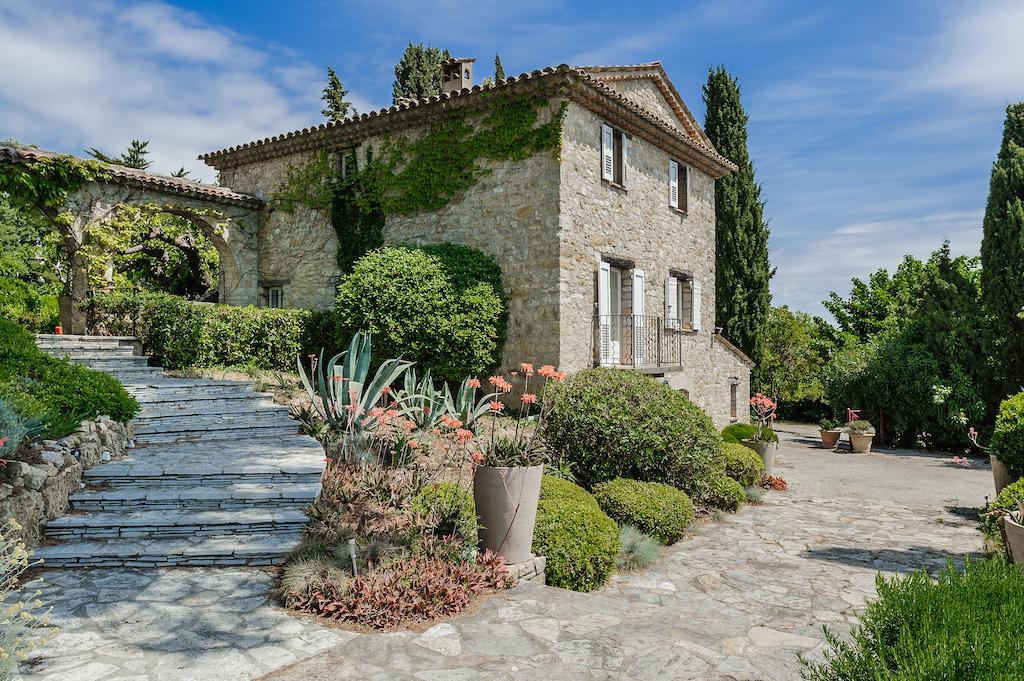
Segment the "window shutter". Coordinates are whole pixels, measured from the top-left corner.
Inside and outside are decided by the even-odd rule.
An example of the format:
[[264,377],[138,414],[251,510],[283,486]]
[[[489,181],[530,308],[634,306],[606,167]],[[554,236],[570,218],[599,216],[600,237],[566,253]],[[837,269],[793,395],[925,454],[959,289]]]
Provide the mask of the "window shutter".
[[681,209],[684,211],[688,211],[688,206],[690,191],[690,170],[688,166],[682,166],[683,178],[680,189],[682,193],[681,200],[679,201]]
[[677,208],[679,207],[679,177],[678,179],[679,166],[677,162],[669,160],[669,203],[670,207]]
[[675,276],[670,276],[666,279],[665,294],[665,327],[671,329],[677,329],[679,326],[678,322],[679,318],[678,301],[678,280]]
[[694,278],[692,285],[692,328],[695,330],[701,330],[701,325],[702,290],[702,282]]
[[645,316],[645,298],[644,293],[645,275],[643,271],[638,269],[633,269],[633,288],[632,295],[633,307],[632,311],[635,316]]
[[628,136],[622,133],[622,166],[621,171],[622,185],[623,187],[627,186],[627,175],[629,164],[630,141]]
[[610,314],[610,263],[601,260],[599,268],[598,283],[598,315],[604,317]]
[[613,129],[607,125],[602,125],[601,149],[602,157],[602,180],[614,181]]

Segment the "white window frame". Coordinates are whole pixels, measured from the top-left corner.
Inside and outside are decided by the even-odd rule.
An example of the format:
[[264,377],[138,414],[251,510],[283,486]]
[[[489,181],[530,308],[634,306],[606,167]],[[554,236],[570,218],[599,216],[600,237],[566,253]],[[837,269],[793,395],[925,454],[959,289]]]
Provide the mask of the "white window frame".
[[[284,295],[283,286],[279,285],[262,286],[261,296],[264,307],[271,308],[284,308],[283,301]],[[274,302],[278,303],[275,306]]]
[[[625,132],[606,124],[601,125],[601,179],[621,188],[627,187],[630,149],[630,138]],[[620,140],[620,158],[616,163],[615,152],[617,139]]]
[[674,209],[683,213],[687,213],[689,208],[690,180],[691,173],[688,165],[674,159],[670,159],[668,172],[669,178],[669,206]]

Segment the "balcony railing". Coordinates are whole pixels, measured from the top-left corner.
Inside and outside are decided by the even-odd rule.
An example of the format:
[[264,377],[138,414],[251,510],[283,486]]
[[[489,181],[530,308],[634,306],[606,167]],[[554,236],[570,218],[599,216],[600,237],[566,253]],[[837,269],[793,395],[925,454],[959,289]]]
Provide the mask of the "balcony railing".
[[597,315],[594,320],[594,363],[598,366],[641,368],[652,368],[678,366],[682,363],[682,339],[685,334],[679,320],[643,315]]

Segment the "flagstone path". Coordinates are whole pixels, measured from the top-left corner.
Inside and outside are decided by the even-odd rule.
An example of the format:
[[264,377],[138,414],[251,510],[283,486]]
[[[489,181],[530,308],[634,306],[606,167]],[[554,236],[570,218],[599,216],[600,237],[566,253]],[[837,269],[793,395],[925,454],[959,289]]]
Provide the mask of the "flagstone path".
[[[64,630],[38,656],[23,680],[86,681],[249,680],[269,671],[265,681],[406,680],[618,679],[623,680],[689,679],[799,679],[798,652],[816,657],[822,652],[822,624],[846,632],[857,609],[874,594],[875,572],[901,573],[920,568],[935,569],[981,549],[981,539],[969,509],[981,505],[991,486],[991,473],[982,463],[964,469],[939,456],[882,453],[866,456],[830,453],[809,447],[807,432],[784,433],[779,459],[780,472],[791,481],[791,491],[767,494],[764,502],[698,528],[694,536],[669,549],[654,569],[617,577],[599,593],[580,594],[529,583],[488,599],[470,614],[415,632],[358,634],[292,616],[275,605],[269,595],[272,578],[268,572],[242,568],[79,570],[46,573],[41,599],[54,605],[53,617]],[[877,478],[891,481],[885,492],[878,492]],[[834,498],[817,494],[825,488],[836,489]]]

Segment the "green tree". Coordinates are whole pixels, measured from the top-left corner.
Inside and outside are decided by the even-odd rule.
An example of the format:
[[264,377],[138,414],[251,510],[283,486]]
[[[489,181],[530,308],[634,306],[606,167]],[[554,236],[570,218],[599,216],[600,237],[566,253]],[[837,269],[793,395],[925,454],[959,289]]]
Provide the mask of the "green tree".
[[321,112],[325,117],[334,122],[338,122],[344,119],[349,115],[349,110],[355,116],[356,110],[346,98],[349,92],[344,86],[341,80],[332,67],[328,66],[327,71],[328,81],[321,98],[325,105]]
[[851,334],[864,341],[886,329],[888,325],[907,320],[917,308],[925,281],[925,266],[923,262],[907,254],[892,276],[884,267],[869,275],[867,282],[853,277],[849,299],[843,299],[837,292],[830,292],[829,297],[823,304],[836,320],[841,332]]
[[500,82],[506,78],[505,72],[499,55],[497,54],[495,55],[494,66],[495,69],[494,78],[496,82]]
[[422,44],[414,44],[410,42],[395,67],[395,79],[393,85],[393,100],[396,104],[400,98],[420,99],[440,94],[442,83],[442,63],[450,58],[448,50]]
[[763,359],[764,335],[771,304],[769,283],[774,271],[769,262],[768,249],[769,230],[763,216],[763,203],[748,149],[746,124],[748,117],[741,103],[739,82],[720,66],[709,70],[708,79],[703,88],[703,98],[706,106],[705,131],[718,151],[738,166],[738,171],[717,181],[715,195],[716,221],[716,319],[725,336],[758,363]]
[[985,303],[994,321],[993,355],[999,358],[998,376],[994,386],[996,397],[1019,391],[1024,383],[1024,319],[1020,317],[1024,304],[1024,102],[1007,106],[1002,142],[991,173],[989,193],[983,224],[983,237],[981,247],[982,274],[981,281]]
[[95,148],[90,148],[86,150],[88,154],[97,160],[130,168],[142,170],[146,170],[153,164],[148,158],[149,153],[148,146],[149,142],[137,140],[133,139],[130,143],[129,148],[118,157],[112,157]]
[[790,403],[806,400],[816,400],[824,397],[820,377],[822,358],[815,346],[816,320],[806,313],[791,310],[784,306],[771,308],[767,325],[762,360],[756,369],[756,382],[759,390],[781,403]]

